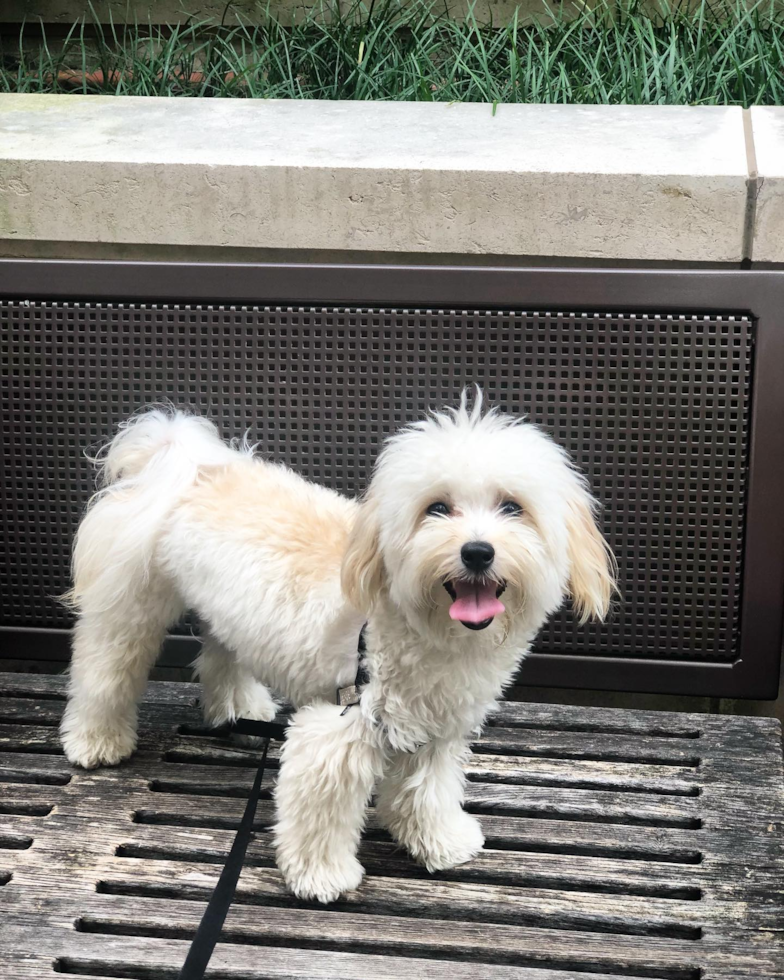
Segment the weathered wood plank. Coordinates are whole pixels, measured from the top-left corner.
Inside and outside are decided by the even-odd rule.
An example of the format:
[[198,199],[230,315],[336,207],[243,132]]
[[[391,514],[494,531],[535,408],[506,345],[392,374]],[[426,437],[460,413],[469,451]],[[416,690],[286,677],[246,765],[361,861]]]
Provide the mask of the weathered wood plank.
[[[663,980],[783,980],[784,794],[777,726],[767,721],[516,704],[502,707],[496,722],[477,743],[468,767],[467,806],[479,814],[489,841],[483,853],[467,865],[432,877],[393,846],[370,812],[368,833],[359,853],[369,872],[361,888],[327,910],[298,902],[288,894],[274,865],[270,836],[276,745],[236,902],[215,964],[228,980],[279,978],[485,977],[501,980],[584,980],[635,976]],[[0,934],[0,977],[51,976],[53,960],[70,976],[174,977],[234,834],[257,765],[258,753],[204,729],[196,704],[198,688],[188,684],[154,685],[142,709],[140,750],[128,764],[88,773],[71,769],[60,753],[56,727],[63,704],[64,678],[6,679],[0,675],[0,914],[9,927]]]
[[522,702],[502,702],[490,725],[505,726],[543,726],[561,731],[572,730],[587,732],[625,731],[647,733],[654,737],[667,737],[674,733],[697,733],[697,737],[740,731],[753,735],[762,732],[781,733],[781,724],[776,719],[757,717],[610,708],[592,708],[555,704],[538,704]]
[[65,702],[50,700],[37,700],[32,697],[23,698],[5,697],[0,696],[0,724],[29,725],[38,726],[42,725],[51,726],[59,725]]
[[[774,902],[781,899],[777,871],[762,865],[753,868],[743,867],[742,879],[722,862],[704,861],[700,866],[683,866],[667,863],[559,853],[515,853],[487,851],[477,862],[433,877],[411,862],[405,854],[373,841],[361,848],[361,856],[373,876],[386,878],[392,876],[424,881],[470,882],[508,888],[550,888],[603,894],[621,894],[690,900],[756,901],[762,893],[769,892]],[[47,834],[42,837],[34,819],[15,825],[35,841],[32,849],[7,866],[28,867],[33,874],[45,873],[48,881],[55,881],[65,853],[66,880],[75,861],[80,868],[92,868],[90,881],[94,886],[108,868],[124,869],[123,874],[138,874],[142,880],[148,867],[153,877],[162,874],[172,875],[176,866],[219,868],[228,850],[232,834],[222,832],[152,828],[141,836],[120,823],[96,828],[92,817],[84,817],[84,833],[74,835],[74,819],[55,813],[47,819]],[[273,867],[273,856],[268,837],[264,835],[252,845],[247,867]]]
[[[706,858],[711,866],[718,862],[734,863],[736,856],[753,851],[761,863],[771,863],[781,855],[781,839],[775,828],[761,832],[759,828],[738,829],[680,830],[672,828],[654,828],[583,822],[510,817],[479,814],[489,848],[536,853],[555,853],[574,856],[645,860],[689,866],[685,873],[692,877],[701,875]],[[244,807],[241,800],[212,797],[193,797],[176,794],[156,794],[156,800],[143,799],[134,816],[135,821],[149,825],[236,829]],[[274,808],[271,802],[262,801],[259,805],[255,825],[260,830],[271,826],[274,821]],[[368,820],[368,833],[374,840],[381,831],[372,808]]]
[[[645,861],[623,860],[590,856],[500,851],[487,849],[467,864],[432,876],[391,844],[378,841],[365,841],[360,847],[359,857],[369,873],[378,876],[394,875],[410,879],[473,882],[521,888],[554,883],[563,888],[570,881],[575,888],[590,891],[615,890],[620,886],[629,890],[653,893],[698,888],[705,894],[710,891],[716,894],[724,891],[728,866],[720,861],[697,877],[692,867]],[[223,863],[231,841],[231,832],[150,827],[142,827],[122,838],[118,853],[122,856],[173,861]],[[249,867],[274,867],[274,854],[268,834],[259,834],[249,847],[247,861]],[[757,878],[767,879],[764,865],[746,870],[744,878],[733,883],[736,892],[741,892]]]
[[[0,724],[15,726],[45,726],[51,728],[58,728],[65,706],[65,700],[51,699],[38,700],[34,697],[0,697]],[[201,715],[197,707],[188,705],[183,706],[166,703],[143,703],[140,709],[140,727],[142,731],[148,726],[157,727],[162,724],[166,727],[175,730],[191,721],[195,723],[201,723]],[[215,744],[226,744],[228,738],[214,739]]]
[[[60,700],[65,700],[67,685],[67,676],[63,674],[57,675],[43,675],[0,672],[0,693],[7,697],[34,696],[38,698],[54,698]],[[196,706],[200,695],[200,688],[198,684],[163,681],[156,681],[148,685],[144,697],[145,703],[169,704],[175,706]]]
[[[425,958],[358,954],[320,949],[308,950],[289,948],[238,946],[223,943],[218,946],[211,962],[211,970],[219,976],[240,980],[397,980],[408,976],[420,980],[478,980],[476,962],[442,961]],[[170,971],[175,977],[184,960],[189,944],[184,940],[155,939],[78,933],[61,928],[55,931],[56,957],[60,970],[72,976],[87,968],[89,977],[108,976],[136,979],[154,977],[148,966],[154,964],[157,971]],[[24,957],[26,973],[19,968],[21,957],[11,960],[12,969],[19,971],[7,976],[27,980],[51,976],[51,942],[45,954],[41,952],[42,936],[40,919],[32,918],[23,919],[7,932],[4,942],[13,943]],[[481,980],[617,980],[617,976],[580,972],[485,964],[481,968]],[[707,980],[726,980],[722,976]]]
[[[585,916],[610,914],[646,922],[651,914],[661,923],[673,922],[711,928],[720,922],[720,928],[758,928],[764,922],[767,928],[775,928],[779,913],[774,905],[749,907],[748,892],[740,893],[717,879],[717,887],[696,888],[689,880],[662,882],[654,873],[650,881],[620,873],[615,879],[595,873],[581,877],[579,865],[572,875],[568,864],[556,861],[542,867],[532,867],[528,882],[517,886],[436,879],[395,878],[390,874],[368,875],[359,890],[341,899],[331,909],[353,910],[367,914],[388,914],[520,925],[522,915],[536,915],[550,901],[568,914],[581,911]],[[221,868],[176,862],[156,862],[119,858],[102,863],[101,889],[108,894],[205,900]],[[272,904],[280,907],[301,906],[286,891],[276,868],[248,867],[243,870],[239,900],[241,904]],[[781,900],[783,884],[777,882],[774,872],[758,871],[751,874],[755,889],[770,889],[771,898]]]
[[[750,821],[758,823],[777,819],[761,794],[752,794],[756,809],[749,813],[751,798],[745,788],[736,786],[734,794],[728,794],[724,783],[712,790],[705,786],[698,798],[602,790],[591,786],[579,788],[554,785],[522,785],[503,783],[480,783],[471,781],[467,788],[468,807],[479,813],[553,819],[581,820],[643,826],[697,829],[706,811],[706,800],[709,796],[712,827],[735,826],[742,830]],[[151,783],[155,797],[180,793],[190,796],[216,796],[244,799],[252,783],[255,766],[228,767],[164,763],[143,752],[137,755],[130,766],[124,764],[117,771]],[[27,771],[33,779],[107,779],[112,771],[104,770],[91,774],[73,772],[64,758],[48,754],[49,744],[45,744],[41,753],[0,752],[0,781],[22,779]],[[271,790],[275,772],[269,771],[265,786]],[[238,750],[242,759],[253,754]],[[775,806],[775,792],[770,804]]]
[[484,754],[494,754],[507,757],[521,756],[562,758],[637,764],[642,762],[665,767],[669,766],[692,769],[697,768],[701,762],[700,745],[695,739],[664,739],[652,741],[643,735],[619,734],[603,734],[490,728],[475,744],[477,750]]
[[[454,923],[442,935],[457,933],[464,922],[584,931],[625,936],[660,936],[689,942],[699,938],[699,931],[708,926],[724,930],[760,924],[743,902],[715,902],[710,907],[698,900],[688,901],[641,896],[613,895],[547,888],[516,889],[463,883],[370,877],[357,892],[332,905],[329,912],[318,906],[306,906],[286,892],[282,878],[270,869],[266,888],[243,892],[238,907],[251,904],[279,910],[276,921],[286,918],[285,912],[308,911],[307,926],[316,921],[321,931],[337,912],[352,913],[351,923],[362,933],[357,914],[406,919],[404,932],[416,931],[415,918]],[[171,880],[163,886],[159,876],[156,887],[117,890],[122,886],[103,875],[101,892],[85,892],[81,900],[82,915],[124,917],[137,923],[141,916],[158,915],[161,922],[187,920],[198,913],[209,894],[208,889],[176,888]],[[63,879],[56,873],[48,890],[37,895],[36,907],[56,904]],[[23,889],[29,880],[21,867],[14,878],[15,886]],[[513,942],[516,936],[496,933]]]
[[[707,937],[690,939],[576,930],[553,919],[549,926],[523,925],[517,927],[480,922],[401,918],[393,915],[359,916],[339,911],[328,912],[304,907],[281,909],[270,906],[249,909],[239,904],[232,909],[227,920],[223,945],[246,951],[247,962],[265,963],[271,948],[318,951],[319,956],[343,952],[361,959],[378,955],[414,960],[422,956],[451,964],[470,962],[483,972],[496,966],[566,968],[575,965],[578,970],[629,976],[713,977],[712,966],[735,968],[736,976],[747,975],[750,967],[757,967],[757,978],[772,976],[779,965],[777,945],[749,952],[747,935],[724,925],[720,948]],[[190,939],[201,916],[201,904],[170,899],[166,901],[125,899],[104,895],[104,912],[92,914],[97,898],[85,899],[77,917],[80,952],[85,950],[84,936],[94,936],[103,942],[100,952],[104,957],[121,937],[149,939],[156,943]],[[32,918],[32,911],[43,921],[57,921],[56,899],[42,900],[34,910],[22,910],[15,917],[17,921]],[[63,956],[61,937],[59,955]],[[5,892],[0,890],[0,904]]]
[[0,754],[0,784],[13,783],[29,783],[45,785],[65,785],[72,780],[74,773],[63,756],[37,756],[6,754]]
[[[698,794],[699,775],[690,769],[640,764],[625,764],[568,759],[509,758],[475,752],[465,768],[470,780],[476,782],[499,782],[558,787],[616,790],[620,792],[643,793],[666,796],[694,796]],[[166,761],[194,765],[218,765],[223,763],[232,767],[256,769],[259,753],[213,740],[179,738],[165,754]],[[276,768],[279,746],[272,744],[268,758],[270,769]]]

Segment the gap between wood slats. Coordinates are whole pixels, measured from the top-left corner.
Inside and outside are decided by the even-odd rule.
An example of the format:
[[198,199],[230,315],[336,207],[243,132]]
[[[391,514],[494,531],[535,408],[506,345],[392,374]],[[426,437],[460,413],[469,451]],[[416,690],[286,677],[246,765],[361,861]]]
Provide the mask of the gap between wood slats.
[[[618,814],[561,809],[554,805],[509,805],[497,806],[469,800],[465,805],[465,810],[470,813],[525,818],[625,826],[657,827],[694,830],[702,827],[702,818],[690,816],[664,815],[657,817],[649,817],[632,813]],[[164,794],[247,799],[248,789],[235,787],[216,787],[205,784],[182,784],[160,780],[152,780],[149,787],[152,792]],[[259,798],[263,801],[271,801],[272,789],[263,789]]]
[[0,800],[0,814],[37,817],[45,817],[49,815],[54,808],[54,804],[50,805],[37,803],[11,802]]
[[641,728],[584,723],[554,723],[517,721],[509,718],[500,719],[493,717],[486,722],[486,728],[496,730],[500,729],[595,734],[607,735],[636,736],[657,739],[697,739],[702,737],[702,731],[695,728],[671,728],[655,727]]
[[[625,976],[699,979],[701,971],[695,967],[676,968],[644,968],[636,965],[630,969],[621,963],[596,963],[562,960],[556,956],[540,958],[505,950],[476,949],[462,950],[456,947],[434,946],[417,943],[414,934],[404,943],[380,940],[369,941],[357,936],[339,940],[330,935],[326,922],[324,935],[312,938],[270,934],[263,936],[225,926],[221,935],[221,944],[260,947],[279,947],[319,951],[349,952],[355,955],[393,955],[398,957],[415,959],[432,958],[442,962],[452,961],[516,966],[545,967],[600,972]],[[77,931],[101,935],[191,941],[196,927],[158,925],[146,927],[142,924],[92,917],[83,917],[76,922]],[[661,936],[649,935],[649,939],[668,938],[683,940],[683,936]],[[562,931],[551,924],[553,931]],[[535,926],[542,929],[542,922]]]
[[[538,783],[524,784],[469,780],[466,795],[468,809],[498,808],[513,816],[516,808],[544,807],[553,813],[576,814],[575,819],[585,818],[590,821],[606,812],[611,816],[628,814],[630,821],[661,822],[665,824],[686,819],[688,829],[699,825],[700,812],[695,807],[692,796],[669,799],[653,793],[650,800],[642,798],[644,794],[618,793],[598,783],[585,788],[565,786],[543,786]],[[147,784],[151,792],[169,795],[212,798],[219,797],[246,799],[250,789],[252,773],[217,772],[214,780],[209,771],[197,769],[181,776],[173,765],[166,775],[152,776]],[[264,794],[270,793],[274,780],[270,777],[264,781]]]
[[632,814],[618,815],[603,813],[582,814],[547,806],[494,806],[470,801],[465,807],[467,812],[475,814],[500,815],[551,820],[561,820],[612,825],[671,828],[695,830],[702,828],[702,818],[681,816],[648,818]]
[[15,770],[0,770],[0,784],[5,783],[40,785],[64,786],[70,783],[72,778],[71,773],[43,772],[39,771]]
[[[703,856],[699,849],[668,847],[651,848],[608,843],[594,844],[531,838],[523,839],[498,832],[487,826],[489,820],[483,820],[486,848],[523,853],[561,854],[577,856],[694,865],[701,863]],[[239,828],[240,812],[235,815],[169,812],[152,808],[140,808],[133,812],[131,821],[142,825],[217,830],[235,830]],[[363,840],[391,842],[391,838],[387,831],[369,826],[363,834]],[[266,816],[258,816],[254,822],[254,830],[261,832],[268,831],[275,821],[274,813],[269,812]]]
[[[653,755],[605,752],[592,752],[588,750],[534,750],[514,749],[506,747],[500,748],[484,743],[473,743],[473,753],[512,759],[540,759],[584,762],[613,763],[619,765],[654,765],[685,769],[698,769],[702,760],[696,757],[676,759]],[[249,754],[234,753],[229,747],[224,750],[217,749],[211,753],[201,749],[197,751],[184,748],[174,748],[166,751],[161,758],[166,762],[198,765],[253,768],[259,763]],[[277,769],[278,759],[270,758],[267,765],[271,769]],[[22,748],[5,750],[9,751],[48,751]],[[20,740],[20,746],[27,744]]]
[[[535,786],[547,789],[565,789],[588,790],[592,792],[627,793],[652,796],[676,796],[693,798],[701,795],[703,789],[699,786],[685,786],[650,783],[625,783],[609,780],[562,776],[543,776],[535,773],[527,774],[520,773],[505,779],[494,774],[470,772],[465,775],[469,783],[492,786]],[[246,799],[250,788],[250,780],[247,787],[225,786],[202,782],[197,778],[190,780],[152,778],[149,784],[152,793],[172,793],[193,796],[229,796],[239,799]],[[241,768],[236,765],[227,768]],[[256,769],[255,765],[247,769]]]
[[[125,964],[114,961],[69,956],[57,959],[53,965],[53,971],[57,973],[104,978],[121,978],[125,980],[179,980],[179,969],[153,966],[140,966],[137,962]],[[574,972],[585,976],[585,980],[606,980],[611,976],[631,980],[700,980],[701,974],[700,969],[641,971],[635,968],[634,973],[624,969],[615,969],[572,960],[550,966],[544,961],[534,960],[527,962],[522,958],[515,961],[515,966],[526,967],[540,971],[557,971],[558,977],[567,980]],[[281,974],[277,974],[273,979],[255,971],[251,974],[247,969],[229,969],[213,970],[210,977],[215,980],[244,980],[251,976],[256,980],[280,980]],[[329,977],[339,977],[341,974],[333,974]]]
[[[568,878],[542,874],[532,878],[519,877],[511,888],[523,890],[529,889],[652,899],[682,902],[700,902],[703,896],[701,888],[685,885],[670,885],[654,884],[646,885],[617,882],[598,882],[582,879],[577,874]],[[120,895],[144,898],[159,898],[163,897],[191,901],[205,901],[211,895],[212,887],[179,883],[169,885],[132,881],[121,882],[102,880],[97,883],[96,890],[99,894]],[[256,894],[242,889],[235,897],[235,904],[266,905],[271,898],[268,892]],[[295,898],[287,894],[275,899],[273,903],[281,907],[301,907]],[[357,911],[356,902],[350,905],[339,901],[330,904],[330,910]],[[392,914],[387,907],[375,903],[372,914]],[[489,908],[484,911],[487,921],[508,921],[494,916],[494,910]],[[420,902],[416,914],[428,918],[428,912]],[[440,912],[435,918],[452,918]]]
[[5,738],[0,746],[0,759],[3,753],[10,753],[30,755],[39,755],[63,758],[64,754],[62,747],[53,744],[45,743],[36,743],[19,738],[15,740],[10,738]]
[[[532,876],[522,873],[511,875],[499,867],[459,866],[445,871],[429,872],[424,868],[401,857],[390,866],[390,855],[395,850],[390,846],[390,854],[368,852],[364,846],[360,851],[360,858],[369,875],[429,882],[462,882],[514,888],[523,887],[540,887],[542,882],[548,880],[545,876]],[[224,865],[226,854],[221,851],[210,852],[190,848],[175,849],[160,845],[132,842],[118,845],[114,852],[117,858],[213,865]],[[650,890],[640,890],[641,896],[698,900],[701,896],[700,889],[677,885],[667,894],[670,886],[652,885]],[[257,854],[246,857],[245,867],[274,870],[275,863],[270,844],[270,854]],[[583,880],[557,878],[565,890],[603,892],[605,888]],[[620,894],[636,894],[626,886]]]
[[65,702],[67,698],[65,691],[32,691],[20,690],[15,688],[10,692],[0,686],[0,696],[16,699],[43,701],[54,701]]
[[511,776],[484,772],[467,772],[466,777],[469,782],[480,784],[494,784],[556,788],[561,787],[573,789],[598,790],[646,795],[685,797],[693,798],[701,795],[702,789],[698,786],[691,786],[622,783],[609,780],[593,780],[586,778],[553,777],[539,776],[535,774],[523,774]]
[[[515,759],[543,759],[569,761],[609,763],[620,765],[652,765],[683,769],[698,769],[702,760],[696,757],[677,759],[640,752],[633,754],[620,752],[558,749],[525,749],[481,743],[474,743],[473,750],[484,755]],[[212,752],[206,752],[202,749],[190,751],[186,748],[175,748],[165,751],[162,757],[164,762],[227,767],[253,768],[258,764],[247,750],[242,749],[238,751],[228,746],[224,749],[217,748]],[[3,734],[0,752],[40,755],[63,756],[63,751],[58,736],[54,735],[54,726],[36,725],[21,726],[11,723],[6,728],[45,728],[46,736]],[[268,764],[269,769],[277,768],[277,760],[270,758]]]
[[54,717],[49,717],[43,716],[38,712],[32,708],[26,713],[20,710],[12,713],[7,709],[0,708],[0,724],[7,726],[22,726],[27,727],[32,726],[39,727],[58,728],[60,723],[60,716]]
[[688,756],[681,758],[647,753],[643,748],[633,752],[607,749],[592,751],[588,748],[545,748],[523,747],[483,740],[472,743],[472,749],[475,753],[512,759],[524,758],[558,759],[570,761],[613,763],[620,765],[654,765],[687,769],[698,769],[703,759],[696,756]]
[[7,835],[3,834],[0,837],[0,850],[25,850],[31,847],[33,843],[33,838],[26,836]]
[[[695,728],[677,728],[667,729],[659,727],[640,728],[620,725],[616,726],[585,723],[559,723],[531,722],[492,718],[486,722],[486,729],[494,731],[525,731],[630,736],[657,739],[682,739],[691,740],[703,737],[703,732]],[[228,734],[229,730],[228,726],[212,727],[185,723],[177,727],[177,734],[185,736],[213,738]]]
[[[221,936],[221,943],[260,946],[287,946],[359,953],[418,957],[431,955],[440,959],[464,959],[458,948],[441,946],[435,950],[417,942],[412,921],[412,932],[405,942],[385,941],[376,937],[376,942],[368,942],[356,937],[336,939],[329,933],[329,926],[326,921],[324,935],[316,938],[287,934],[280,936],[269,933],[262,935],[225,926]],[[668,939],[697,943],[702,937],[702,930],[697,927],[673,924],[605,922],[585,916],[558,916],[521,913],[515,927],[549,929],[555,932],[579,932],[606,935],[646,937],[652,940]],[[137,920],[133,921],[90,915],[80,917],[75,924],[77,931],[103,935],[135,936],[145,938],[178,939],[192,940],[196,926],[161,925],[145,925]],[[515,953],[474,949],[470,958],[479,962],[519,965]],[[368,919],[377,919],[377,915],[367,914]],[[429,917],[418,914],[417,921]],[[341,914],[332,910],[325,915]],[[273,901],[268,908],[277,907]]]

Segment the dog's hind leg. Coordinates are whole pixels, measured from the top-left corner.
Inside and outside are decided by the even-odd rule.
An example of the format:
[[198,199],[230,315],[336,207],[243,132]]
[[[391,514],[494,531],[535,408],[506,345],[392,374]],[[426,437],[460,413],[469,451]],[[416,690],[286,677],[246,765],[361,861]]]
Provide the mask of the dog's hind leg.
[[299,898],[330,902],[359,886],[365,871],[356,856],[369,798],[383,765],[383,752],[374,733],[358,709],[352,709],[345,715],[338,706],[321,703],[298,712],[289,728],[283,749],[276,792],[277,816],[275,835],[278,865],[289,887]]
[[162,582],[149,580],[144,587],[128,588],[121,603],[105,608],[93,608],[88,594],[75,629],[69,683],[69,698],[61,726],[62,743],[69,762],[86,768],[116,764],[131,755],[136,746],[137,705],[146,686],[149,672],[159,652],[167,628],[182,613],[179,601]]
[[479,853],[485,841],[478,821],[462,809],[465,780],[462,765],[469,753],[466,743],[461,740],[434,739],[413,753],[398,753],[389,765],[378,788],[376,803],[376,813],[383,826],[419,861],[430,871],[443,870],[466,862]]
[[241,717],[253,720],[270,721],[275,717],[278,707],[267,687],[257,680],[248,668],[239,661],[237,655],[218,641],[214,636],[208,634],[204,639],[200,653],[195,665],[198,676],[202,684],[202,703],[205,722],[216,727]]

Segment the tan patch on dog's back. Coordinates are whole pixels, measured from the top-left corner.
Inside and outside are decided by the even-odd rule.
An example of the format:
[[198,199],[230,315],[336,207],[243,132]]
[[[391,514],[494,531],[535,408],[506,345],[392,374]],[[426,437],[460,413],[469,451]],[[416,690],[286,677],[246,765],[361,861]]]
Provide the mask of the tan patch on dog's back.
[[285,468],[258,460],[249,461],[228,468],[204,473],[183,504],[196,520],[220,528],[222,535],[234,536],[244,544],[256,544],[261,552],[268,550],[286,562],[288,574],[310,584],[317,584],[338,574],[358,506],[355,502],[321,486],[309,483]]

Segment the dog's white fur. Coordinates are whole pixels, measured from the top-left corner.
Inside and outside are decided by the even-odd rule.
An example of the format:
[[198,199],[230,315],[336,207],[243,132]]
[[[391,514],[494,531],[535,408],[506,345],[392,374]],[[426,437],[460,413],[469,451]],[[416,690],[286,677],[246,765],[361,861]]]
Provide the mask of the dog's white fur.
[[[295,894],[327,902],[358,885],[364,871],[355,856],[369,798],[377,787],[376,811],[384,827],[431,871],[468,861],[484,844],[480,825],[462,809],[467,739],[481,726],[545,620],[570,594],[581,618],[605,616],[614,586],[614,563],[594,521],[594,501],[564,452],[534,426],[482,409],[480,396],[470,409],[464,397],[459,408],[411,425],[389,440],[378,460],[368,493],[361,504],[303,480],[288,469],[257,459],[248,447],[228,448],[208,420],[155,409],[136,416],[123,426],[101,459],[105,488],[97,494],[77,534],[72,599],[79,609],[62,740],[69,760],[84,767],[115,764],[132,753],[136,744],[136,707],[167,627],[187,608],[196,610],[207,632],[198,662],[207,720],[216,725],[241,716],[269,721],[277,710],[271,690],[299,706],[283,748],[277,791],[277,853],[279,866]],[[465,579],[462,545],[479,539],[492,544],[496,556],[485,576],[504,586],[505,611],[479,632],[451,619],[445,581]],[[359,707],[344,712],[333,703],[335,689],[353,682],[358,634],[366,619],[369,680]],[[435,500],[449,504],[448,517],[425,513]],[[522,513],[509,515],[499,508],[508,499],[521,505]]]

